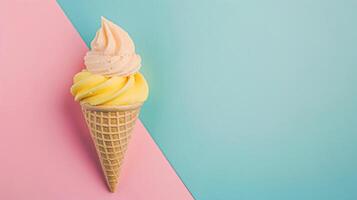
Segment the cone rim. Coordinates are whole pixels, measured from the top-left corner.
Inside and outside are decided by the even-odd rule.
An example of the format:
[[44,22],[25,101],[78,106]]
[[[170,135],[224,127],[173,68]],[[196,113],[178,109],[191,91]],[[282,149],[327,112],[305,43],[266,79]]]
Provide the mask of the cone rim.
[[94,106],[87,103],[81,103],[81,106],[87,110],[100,111],[124,111],[133,110],[138,108],[142,106],[143,103],[139,103],[127,105],[113,106]]

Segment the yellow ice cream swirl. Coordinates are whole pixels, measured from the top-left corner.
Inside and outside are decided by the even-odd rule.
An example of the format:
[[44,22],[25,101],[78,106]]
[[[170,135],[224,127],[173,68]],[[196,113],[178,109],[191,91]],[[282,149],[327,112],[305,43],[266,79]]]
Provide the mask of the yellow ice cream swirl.
[[110,106],[117,105],[129,105],[143,102],[147,99],[148,93],[148,86],[142,74],[138,72],[132,75],[125,77],[114,76],[112,77],[108,77],[101,75],[93,74],[85,70],[75,75],[74,79],[74,83],[71,89],[71,93],[75,96],[75,100],[83,103],[87,103],[94,106],[101,105],[106,105]]
[[73,79],[73,84],[71,88],[71,92],[76,101],[80,101],[82,103],[87,103],[94,106],[115,106],[128,105],[142,103],[148,98],[148,86],[146,81],[142,74],[138,71],[141,65],[141,59],[135,52],[134,44],[128,34],[118,26],[106,19],[102,17],[102,26],[98,31],[94,39],[91,44],[91,49],[84,58],[87,69],[76,74]]

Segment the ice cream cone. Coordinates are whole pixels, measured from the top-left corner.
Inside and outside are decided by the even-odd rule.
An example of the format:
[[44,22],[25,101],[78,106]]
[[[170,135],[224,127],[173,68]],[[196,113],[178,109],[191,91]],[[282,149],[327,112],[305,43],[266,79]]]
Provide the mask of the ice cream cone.
[[86,54],[84,58],[85,69],[77,73],[73,78],[73,84],[70,89],[75,101],[80,102],[85,119],[91,134],[109,190],[114,192],[119,181],[120,170],[134,126],[142,105],[148,99],[149,89],[148,84],[144,77],[139,71],[141,64],[141,58],[135,51],[135,45],[127,32],[112,22],[102,17],[101,26],[91,44],[91,48]]
[[122,163],[133,128],[134,128],[135,122],[138,117],[140,110],[142,104],[129,105],[123,106],[92,106],[88,104],[81,104],[82,110],[93,141],[95,146],[108,187],[111,192],[115,192],[119,180],[120,170]]

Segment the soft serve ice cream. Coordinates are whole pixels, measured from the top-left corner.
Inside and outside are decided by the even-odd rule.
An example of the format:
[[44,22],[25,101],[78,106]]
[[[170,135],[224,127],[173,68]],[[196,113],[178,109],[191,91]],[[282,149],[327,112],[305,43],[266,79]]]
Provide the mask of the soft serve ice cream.
[[76,101],[89,104],[93,106],[114,106],[129,105],[142,103],[148,98],[148,86],[146,81],[142,74],[138,72],[141,66],[141,60],[140,56],[136,54],[134,44],[127,32],[108,20],[102,17],[101,23],[101,27],[97,32],[95,37],[91,43],[91,48],[87,53],[84,59],[86,68],[87,69],[80,72],[74,76],[71,92]]
[[146,80],[139,71],[141,64],[141,60],[140,56],[136,54],[134,43],[126,32],[118,26],[106,19],[102,17],[101,26],[91,44],[91,48],[87,53],[84,58],[86,69],[78,73],[74,76],[71,91],[76,101],[80,102],[84,118],[90,131],[92,140],[95,146],[108,187],[111,192],[114,192],[119,181],[120,170],[126,150],[143,102],[148,98],[148,86]]

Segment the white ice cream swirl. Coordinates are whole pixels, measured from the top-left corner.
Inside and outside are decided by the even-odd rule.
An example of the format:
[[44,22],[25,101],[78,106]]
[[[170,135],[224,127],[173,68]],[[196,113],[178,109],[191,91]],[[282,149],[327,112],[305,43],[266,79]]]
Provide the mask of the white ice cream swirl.
[[135,53],[135,47],[133,42],[127,32],[126,32],[118,26],[103,17],[102,16],[101,28],[98,30],[94,39],[91,43],[91,50],[87,52],[87,53],[84,59],[87,70],[92,73],[97,74],[108,76],[127,76],[133,74],[139,70],[141,66],[141,60],[140,56]]

